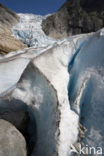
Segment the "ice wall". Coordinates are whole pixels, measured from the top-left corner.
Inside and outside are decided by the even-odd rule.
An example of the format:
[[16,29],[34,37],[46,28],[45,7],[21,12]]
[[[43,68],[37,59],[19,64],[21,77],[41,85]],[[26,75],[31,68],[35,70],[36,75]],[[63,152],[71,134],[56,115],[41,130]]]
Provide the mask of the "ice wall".
[[37,141],[35,146],[34,151],[32,155],[43,156],[41,155],[47,156],[45,155],[55,156],[57,155],[55,151],[56,147],[57,135],[58,132],[57,123],[59,115],[57,114],[59,113],[57,107],[58,103],[55,91],[54,90],[54,89],[46,79],[40,72],[39,70],[35,68],[31,63],[27,68],[22,76],[20,81],[17,86],[17,87],[13,92],[11,96],[14,98],[19,99],[24,102],[32,108],[36,120],[37,134]]
[[100,31],[90,37],[78,54],[75,60],[72,68],[70,72],[71,76],[69,84],[69,98],[71,105],[72,110],[74,110],[80,117],[80,122],[85,128],[86,126],[87,131],[85,135],[85,138],[82,139],[82,141],[85,145],[86,146],[87,145],[91,147],[101,147],[104,151],[103,146],[104,148],[104,133],[103,135],[104,128],[104,124],[103,126],[104,121],[103,117],[104,103],[104,95],[103,97],[104,89],[104,52],[103,54],[104,48],[104,37]]

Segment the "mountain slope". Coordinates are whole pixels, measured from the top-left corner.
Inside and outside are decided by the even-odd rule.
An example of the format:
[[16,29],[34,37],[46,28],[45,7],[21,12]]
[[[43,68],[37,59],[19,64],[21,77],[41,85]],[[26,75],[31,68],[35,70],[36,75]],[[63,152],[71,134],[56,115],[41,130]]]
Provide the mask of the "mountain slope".
[[7,8],[1,4],[0,5],[0,54],[3,54],[13,51],[26,47],[23,43],[12,36],[11,29],[13,26],[14,25],[19,21],[19,17],[16,15],[17,14]]
[[104,5],[104,1],[102,0],[67,0],[65,4],[54,14],[48,17],[44,20],[43,19],[42,27],[45,33],[50,36],[56,38],[63,38],[68,36],[68,35],[84,33],[94,32],[98,30],[104,26]]
[[2,25],[6,26],[10,26],[8,27],[12,26],[19,21],[19,17],[15,14],[17,13],[15,13],[1,4],[0,5],[0,25],[4,24]]

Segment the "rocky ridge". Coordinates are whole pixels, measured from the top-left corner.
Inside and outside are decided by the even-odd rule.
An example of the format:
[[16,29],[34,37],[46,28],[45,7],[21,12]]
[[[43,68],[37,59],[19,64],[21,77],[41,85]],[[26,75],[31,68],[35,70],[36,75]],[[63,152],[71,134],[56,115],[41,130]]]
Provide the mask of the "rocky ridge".
[[100,29],[104,26],[104,1],[102,0],[67,0],[63,6],[55,13],[53,15],[49,16],[44,20],[43,19],[42,27],[47,36],[48,35],[57,39],[61,39],[66,37],[70,35],[72,35],[84,33],[94,32]]

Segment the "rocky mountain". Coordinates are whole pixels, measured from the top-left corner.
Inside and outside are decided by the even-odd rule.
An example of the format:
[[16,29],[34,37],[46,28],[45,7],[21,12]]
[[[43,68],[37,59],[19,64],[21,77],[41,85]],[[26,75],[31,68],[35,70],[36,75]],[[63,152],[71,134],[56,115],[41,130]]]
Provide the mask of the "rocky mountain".
[[104,1],[102,0],[67,0],[65,4],[55,13],[53,15],[49,16],[44,20],[43,19],[42,27],[45,33],[50,36],[55,38],[60,39],[68,36],[73,34],[73,35],[77,34],[84,33],[94,32],[100,29],[104,26]]
[[26,45],[25,45],[19,40],[14,37],[13,36],[11,32],[11,27],[12,29],[13,25],[15,25],[19,20],[18,14],[17,16],[16,13],[15,13],[1,4],[0,5],[0,54],[5,54],[9,52],[21,49],[26,47]]

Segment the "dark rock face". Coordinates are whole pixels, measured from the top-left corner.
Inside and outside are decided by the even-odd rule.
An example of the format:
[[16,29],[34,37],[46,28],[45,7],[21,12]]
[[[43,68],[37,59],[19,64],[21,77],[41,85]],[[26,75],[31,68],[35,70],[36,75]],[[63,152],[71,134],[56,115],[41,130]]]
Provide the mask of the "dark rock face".
[[4,120],[1,120],[0,118],[0,156],[25,156],[27,155],[26,146],[26,142],[24,138],[20,132],[10,123]]
[[66,37],[73,34],[85,33],[94,32],[98,30],[104,26],[104,1],[102,0],[67,0],[65,4],[54,14],[53,15],[48,17],[44,20],[43,19],[42,27],[45,33],[50,36],[59,39]]
[[99,11],[97,12],[102,11],[104,10],[104,1],[102,0],[81,0],[81,6],[87,11]]

